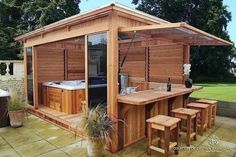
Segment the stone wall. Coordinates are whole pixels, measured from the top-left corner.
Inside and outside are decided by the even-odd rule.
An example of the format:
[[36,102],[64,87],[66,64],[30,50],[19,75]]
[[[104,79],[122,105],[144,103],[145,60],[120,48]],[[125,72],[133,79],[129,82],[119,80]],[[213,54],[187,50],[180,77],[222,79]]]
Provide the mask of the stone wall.
[[9,91],[10,89],[17,90],[17,92],[21,100],[23,101],[25,97],[24,96],[24,81],[23,79],[19,80],[12,80],[8,79],[10,80],[3,80],[5,81],[0,80],[0,89],[6,90]]
[[[24,64],[22,60],[0,60],[0,64],[6,66],[0,66],[0,71],[3,73],[0,73],[0,89],[6,90],[9,91],[9,89],[17,90],[19,96],[21,100],[24,100]],[[10,72],[11,67],[12,65],[12,72]]]

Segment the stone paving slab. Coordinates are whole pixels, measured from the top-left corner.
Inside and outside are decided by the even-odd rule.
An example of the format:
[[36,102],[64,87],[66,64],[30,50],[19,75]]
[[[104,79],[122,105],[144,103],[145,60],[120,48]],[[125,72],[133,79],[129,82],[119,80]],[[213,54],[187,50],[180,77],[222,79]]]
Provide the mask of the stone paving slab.
[[[86,141],[85,141],[78,137],[76,137],[72,134],[39,118],[32,115],[31,114],[25,122],[24,127],[18,128],[4,127],[6,128],[0,128],[0,157],[87,157],[86,146]],[[185,137],[179,137],[181,151],[180,149],[178,157],[236,157],[236,119],[223,117],[217,117],[217,122],[215,126],[205,132],[203,136],[198,136],[197,141],[192,141],[190,147],[187,147],[186,144]],[[145,139],[124,149],[114,154],[107,151],[105,151],[104,157],[148,157],[146,149],[147,144]],[[152,151],[152,155],[150,157],[161,157],[162,154]],[[173,151],[172,150],[170,156],[176,156]]]

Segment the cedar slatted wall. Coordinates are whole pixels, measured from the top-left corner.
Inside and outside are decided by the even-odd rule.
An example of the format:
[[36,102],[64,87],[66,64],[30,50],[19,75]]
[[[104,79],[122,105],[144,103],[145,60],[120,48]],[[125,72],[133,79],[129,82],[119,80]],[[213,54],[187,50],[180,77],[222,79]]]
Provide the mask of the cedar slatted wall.
[[[129,77],[144,79],[143,80],[145,79],[145,47],[140,47],[138,48],[130,48],[127,56],[122,68],[121,72],[123,72],[128,73]],[[122,48],[121,46],[119,56],[120,65],[127,51],[127,46],[126,48]]]
[[170,45],[166,46],[154,46],[150,47],[149,56],[149,81],[152,82],[167,82],[169,76],[171,78],[171,82],[174,83],[182,83],[183,65],[183,46],[181,45]]
[[38,82],[41,83],[49,81],[59,81],[64,80],[64,49],[58,48],[38,48],[36,49],[37,61],[37,68]]
[[85,79],[85,68],[84,51],[78,50],[77,51],[73,50],[69,50],[68,53],[68,80],[72,80]]
[[[51,81],[73,80],[76,80],[85,79],[85,64],[84,57],[85,53],[84,46],[83,44],[78,44],[62,42],[57,42],[59,43],[51,43],[36,47],[36,53],[38,61],[37,69],[38,73],[38,82],[41,83]],[[64,63],[65,65],[64,50],[67,49],[68,55],[67,68],[69,69],[65,70]],[[66,80],[64,72],[67,71],[67,78]]]
[[[129,77],[135,78],[139,78],[136,80],[145,80],[145,72],[146,68],[144,67],[148,66],[148,81],[153,82],[158,82],[163,83],[167,82],[169,76],[171,78],[171,82],[174,83],[182,83],[183,65],[183,45],[170,45],[150,46],[149,49],[149,57],[148,63],[145,63],[145,47],[136,47],[132,45],[125,61],[121,72],[129,73]],[[119,58],[120,64],[127,50],[127,44],[120,44],[120,49]]]

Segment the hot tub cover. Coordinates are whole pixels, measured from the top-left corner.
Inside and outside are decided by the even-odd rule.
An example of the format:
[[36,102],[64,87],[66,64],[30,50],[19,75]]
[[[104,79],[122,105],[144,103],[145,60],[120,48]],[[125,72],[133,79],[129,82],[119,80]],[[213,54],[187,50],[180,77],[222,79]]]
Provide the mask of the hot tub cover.
[[10,96],[9,92],[5,91],[1,89],[0,90],[0,97],[6,97]]

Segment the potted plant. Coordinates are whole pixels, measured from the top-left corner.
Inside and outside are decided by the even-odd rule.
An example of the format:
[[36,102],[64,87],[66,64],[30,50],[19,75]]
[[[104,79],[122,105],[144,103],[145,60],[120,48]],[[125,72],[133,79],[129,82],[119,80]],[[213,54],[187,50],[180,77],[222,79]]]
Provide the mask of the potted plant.
[[10,92],[11,98],[10,96],[9,106],[9,110],[8,112],[10,120],[10,125],[13,127],[21,127],[23,124],[25,112],[24,107],[25,109],[25,104],[21,101],[20,100],[18,95],[16,91],[17,90],[11,90]]
[[103,151],[105,146],[107,142],[111,142],[110,136],[110,132],[113,128],[112,129],[113,124],[112,120],[109,118],[106,112],[106,108],[102,105],[98,105],[97,107],[91,109],[83,108],[81,120],[78,127],[82,130],[86,138],[87,144],[87,152],[89,157],[100,157],[103,155]]

